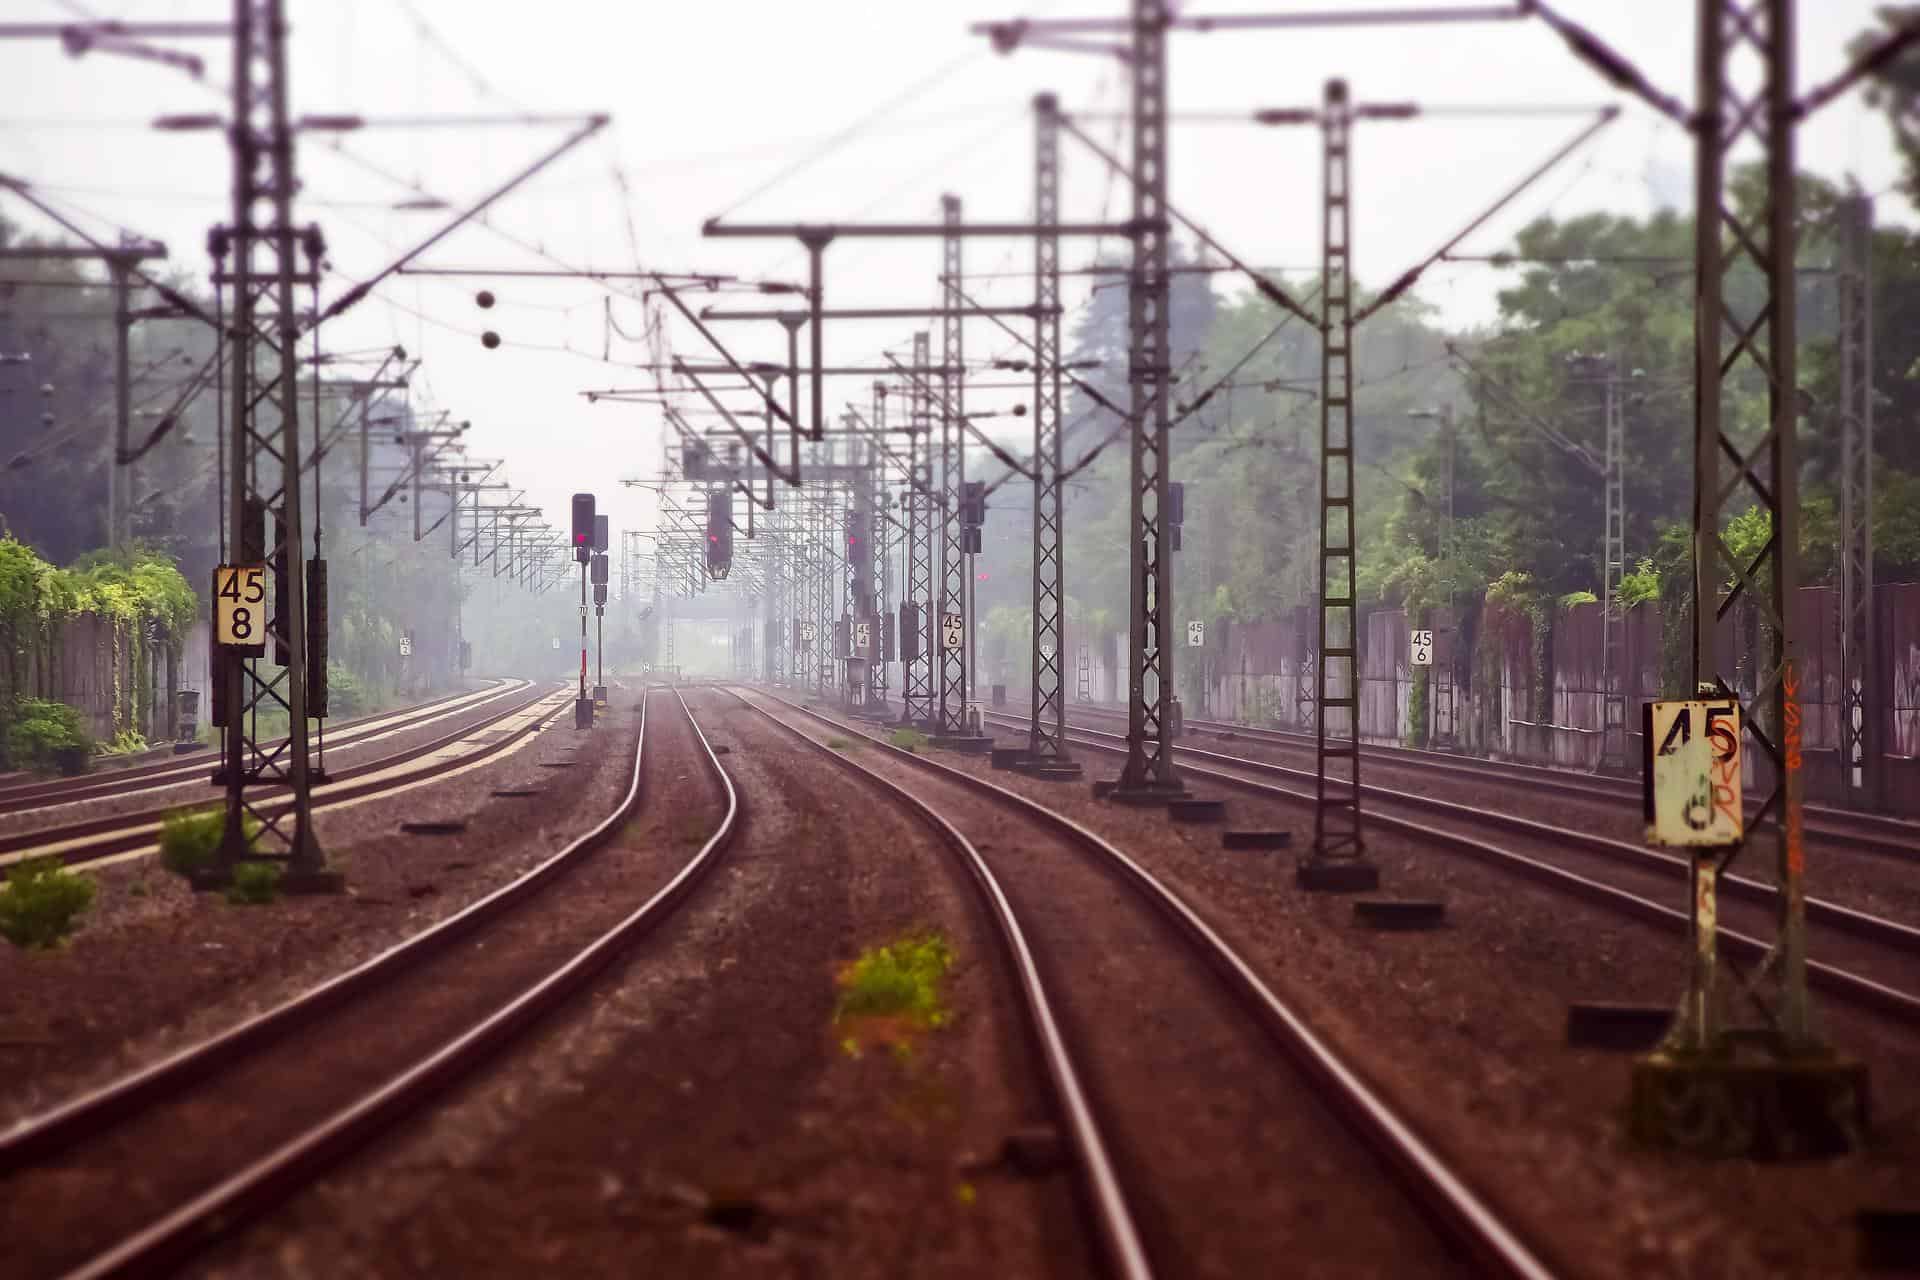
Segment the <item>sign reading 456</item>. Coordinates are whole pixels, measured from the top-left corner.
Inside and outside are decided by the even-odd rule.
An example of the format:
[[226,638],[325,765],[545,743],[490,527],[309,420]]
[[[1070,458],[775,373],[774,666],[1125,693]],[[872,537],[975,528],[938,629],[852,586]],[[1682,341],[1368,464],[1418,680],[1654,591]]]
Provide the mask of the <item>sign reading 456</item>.
[[266,566],[262,564],[221,564],[214,569],[214,642],[220,646],[251,656],[259,656],[264,653],[266,619],[264,611]]

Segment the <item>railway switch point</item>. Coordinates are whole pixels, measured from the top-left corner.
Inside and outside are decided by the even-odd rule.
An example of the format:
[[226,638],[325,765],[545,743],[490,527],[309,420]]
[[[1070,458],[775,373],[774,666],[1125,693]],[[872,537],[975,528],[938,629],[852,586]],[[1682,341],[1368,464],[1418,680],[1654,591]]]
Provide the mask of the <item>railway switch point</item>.
[[1629,1102],[1629,1134],[1637,1142],[1701,1157],[1771,1161],[1838,1156],[1859,1150],[1867,1139],[1869,1113],[1867,1069],[1861,1061],[1827,1050],[1802,1056],[1766,1054],[1743,1058],[1737,1046],[1731,1053],[1712,1055],[1654,1051],[1633,1063]]
[[1381,930],[1413,931],[1436,928],[1445,923],[1445,902],[1437,900],[1390,899],[1364,899],[1353,902],[1354,922],[1358,925]]
[[1648,1051],[1656,1047],[1673,1022],[1673,1008],[1665,1005],[1643,1005],[1607,1002],[1574,1002],[1569,1005],[1566,1028],[1566,1045],[1571,1048]]
[[1298,887],[1313,892],[1347,893],[1354,892],[1373,892],[1379,888],[1379,871],[1376,865],[1365,860],[1353,859],[1349,860],[1304,860],[1297,865],[1296,880]]
[[1221,841],[1223,849],[1268,850],[1291,848],[1293,834],[1289,831],[1257,830],[1228,830],[1221,833]]

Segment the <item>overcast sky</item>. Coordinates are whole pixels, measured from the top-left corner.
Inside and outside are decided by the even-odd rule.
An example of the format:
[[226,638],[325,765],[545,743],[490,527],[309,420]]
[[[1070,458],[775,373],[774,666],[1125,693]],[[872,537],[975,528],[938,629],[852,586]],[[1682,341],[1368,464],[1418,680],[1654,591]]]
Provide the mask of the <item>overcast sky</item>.
[[[798,280],[805,259],[789,241],[704,241],[704,218],[937,220],[942,192],[960,194],[969,217],[1023,219],[1031,213],[1031,96],[1050,89],[1070,111],[1120,112],[1128,100],[1118,64],[1098,56],[1025,49],[1002,58],[966,29],[978,19],[1119,13],[1114,0],[1046,0],[1015,9],[984,0],[707,0],[698,4],[577,0],[289,0],[295,113],[358,112],[374,118],[608,111],[614,124],[422,259],[445,267],[711,270]],[[402,343],[420,357],[433,404],[471,421],[474,452],[499,456],[559,522],[569,491],[595,488],[621,528],[644,524],[645,497],[614,482],[657,472],[660,424],[652,410],[585,403],[578,391],[648,380],[617,363],[646,357],[607,324],[639,337],[640,304],[579,281],[394,279],[322,335],[329,350]],[[155,134],[153,115],[219,109],[219,91],[162,65],[96,54],[75,60],[43,41],[0,43],[0,172],[27,180],[100,236],[122,227],[166,241],[179,267],[204,275],[206,229],[227,218],[228,160],[219,134]],[[1315,104],[1329,76],[1346,76],[1356,101],[1574,108],[1616,100],[1542,23],[1173,36],[1170,84],[1176,114]],[[320,222],[331,246],[335,295],[439,228],[447,214],[395,210],[419,188],[459,206],[498,184],[564,137],[564,125],[477,128],[373,127],[346,137],[343,156],[315,136],[301,144],[299,222]],[[1355,265],[1362,282],[1378,286],[1434,249],[1581,126],[1574,114],[1362,124],[1355,147]],[[1173,201],[1249,262],[1299,268],[1306,289],[1319,248],[1317,133],[1198,122],[1175,127],[1170,168]],[[1497,251],[1526,220],[1601,210],[1635,214],[1690,199],[1688,138],[1654,112],[1626,101],[1622,118],[1463,245],[1463,252]],[[1560,7],[1628,56],[1668,93],[1690,99],[1694,17],[1688,0],[1562,0]],[[938,241],[843,242],[828,251],[829,305],[922,305],[934,301]],[[1899,176],[1888,129],[1855,91],[1815,118],[1800,134],[1801,167],[1883,193]],[[1873,0],[1810,0],[1800,6],[1800,86],[1822,83],[1844,66],[1846,42],[1872,21]],[[220,0],[4,0],[8,20],[222,18]],[[1462,264],[1432,271],[1418,293],[1460,324],[1490,321],[1498,272]],[[1067,143],[1065,201],[1068,218],[1124,217],[1128,198],[1096,156]],[[1017,305],[1030,297],[1028,244],[969,241],[967,271],[1011,274],[975,282],[980,300]],[[829,359],[866,361],[909,342],[911,327],[881,323],[831,327]],[[743,357],[785,358],[777,325],[728,325],[723,334]],[[968,326],[969,354],[999,354],[1013,343],[985,321]],[[1310,3],[1191,2],[1189,13],[1298,10]],[[201,40],[211,81],[227,82],[225,44]],[[52,228],[1,194],[0,211],[38,231]],[[1889,194],[1877,206],[1882,219],[1910,221],[1905,202]],[[1320,8],[1379,8],[1388,0],[1320,0]],[[472,302],[482,284],[501,297],[492,313]],[[1115,119],[1090,125],[1125,152]],[[476,336],[495,327],[506,341],[489,353]],[[1091,256],[1084,239],[1066,246],[1069,265]],[[676,349],[701,356],[698,338],[681,331]],[[845,381],[839,395],[866,400],[865,385]]]

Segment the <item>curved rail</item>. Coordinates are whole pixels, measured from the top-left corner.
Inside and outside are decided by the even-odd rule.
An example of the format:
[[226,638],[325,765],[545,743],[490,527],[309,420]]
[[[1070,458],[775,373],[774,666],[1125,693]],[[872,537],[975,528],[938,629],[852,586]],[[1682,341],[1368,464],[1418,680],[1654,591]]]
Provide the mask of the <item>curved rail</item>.
[[[1684,931],[1692,925],[1689,913],[1525,855],[1462,834],[1373,810],[1367,815],[1367,823],[1465,854],[1612,909]],[[1920,997],[1830,964],[1808,960],[1809,983],[1908,1025],[1920,1027]],[[1911,949],[1913,929],[1829,903],[1817,917],[1809,904],[1809,915],[1880,942]],[[1292,803],[1313,803],[1313,795],[1204,766],[1187,765],[1186,773]],[[1729,951],[1756,961],[1764,960],[1771,949],[1765,942],[1721,924],[1717,934]],[[1176,746],[1178,753],[1212,758],[1230,768],[1258,772],[1304,774],[1278,765]],[[1584,833],[1473,810],[1470,816],[1486,825],[1512,824],[1541,827],[1559,841],[1587,839]],[[1077,728],[1069,731],[1070,742],[1104,752],[1123,754],[1126,748],[1088,735],[1114,739],[1119,736]],[[1394,791],[1391,800],[1463,808]]]
[[844,768],[858,772],[919,816],[964,864],[984,898],[1017,977],[1027,1018],[1041,1053],[1059,1111],[1063,1116],[1107,1258],[1116,1275],[1132,1280],[1149,1280],[1153,1274],[1131,1209],[1122,1190],[1107,1143],[1103,1137],[1021,925],[1001,885],[973,843],[925,801],[862,764],[829,749],[731,689],[725,689],[743,705]]
[[[1174,921],[1303,1072],[1319,1086],[1318,1094],[1392,1171],[1404,1192],[1446,1233],[1469,1253],[1480,1274],[1547,1280],[1553,1271],[1445,1161],[1387,1103],[1260,978],[1256,971],[1175,892],[1128,855],[1088,828],[1026,797],[970,774],[870,737],[878,749],[1037,819],[1083,850],[1121,872],[1121,879]],[[759,690],[797,712],[836,729],[845,727],[833,719]]]
[[[737,791],[677,690],[673,691],[727,800],[721,824],[687,863],[647,901],[516,996],[395,1075],[143,1229],[68,1273],[67,1280],[150,1275],[183,1259],[307,1185],[339,1159],[423,1109],[441,1091],[498,1055],[518,1033],[554,1009],[675,908],[735,837],[742,808]],[[153,1070],[190,1071],[180,1060],[206,1051],[236,1035],[258,1034],[256,1023],[281,1018],[269,1036],[276,1038],[315,1010],[291,1011],[315,998],[329,1006],[392,970],[397,955],[420,960],[425,939],[434,938],[433,950],[520,900],[606,841],[634,813],[641,798],[645,734],[645,700],[629,785],[619,805],[601,822],[522,877],[423,934],[222,1037],[184,1053]]]
[[[155,840],[164,817],[176,810],[217,799],[217,794],[202,799],[79,821],[0,838],[0,866],[53,849],[66,865],[75,865],[142,848]],[[350,767],[314,789],[313,807],[318,809],[399,787],[417,779],[412,775],[384,777],[388,771],[429,756],[504,719],[523,713],[557,694],[542,692],[414,747]],[[513,732],[446,763],[445,768],[457,767],[494,755],[533,731],[561,709],[557,700],[554,707]],[[263,808],[286,803],[274,796],[272,788]],[[85,841],[78,847],[62,847]]]
[[[1595,801],[1640,804],[1641,784],[1637,779],[1621,779],[1535,764],[1489,760],[1433,750],[1370,743],[1361,746],[1362,757],[1384,764],[1521,787],[1551,795],[1574,796]],[[1857,812],[1828,805],[1806,804],[1806,834],[1839,848],[1908,860],[1920,857],[1920,822],[1879,814]],[[1190,719],[1185,721],[1186,731],[1310,751],[1315,741],[1310,734],[1267,727]],[[1067,714],[1124,718],[1125,713],[1108,708],[1076,703]]]
[[[168,758],[103,773],[56,779],[41,778],[0,786],[0,814],[164,787],[205,774],[210,765],[218,764],[218,750],[211,749],[189,756]],[[398,732],[481,706],[532,686],[532,681],[505,679],[491,682],[491,688],[451,694],[425,702],[330,724],[327,748],[348,748],[377,736]],[[276,748],[281,740],[263,744],[263,749]]]

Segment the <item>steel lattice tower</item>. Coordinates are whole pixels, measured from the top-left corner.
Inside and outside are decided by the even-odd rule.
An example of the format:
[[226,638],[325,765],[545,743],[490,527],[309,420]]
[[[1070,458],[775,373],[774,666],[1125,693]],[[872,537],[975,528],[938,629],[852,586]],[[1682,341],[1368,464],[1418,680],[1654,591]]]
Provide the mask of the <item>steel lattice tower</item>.
[[[1747,740],[1760,748],[1756,781],[1769,790],[1749,825],[1749,843],[1759,843],[1762,823],[1772,819],[1779,889],[1775,938],[1752,994],[1765,1006],[1777,1044],[1796,1052],[1816,1045],[1807,990],[1799,647],[1790,616],[1800,582],[1795,290],[1794,37],[1792,0],[1702,0],[1699,8],[1696,205],[1696,356],[1693,643],[1695,685],[1741,699]],[[1680,1051],[1718,1053],[1728,1046],[1717,989],[1714,916],[1717,879],[1741,851],[1738,847],[1695,857],[1694,932],[1697,944],[1690,988],[1667,1044]],[[1757,216],[1747,221],[1724,199],[1728,153],[1745,137],[1757,142],[1765,157],[1765,202]],[[1743,366],[1759,372],[1767,384],[1767,421],[1759,431],[1743,431],[1730,406],[1732,374]],[[1717,623],[1743,602],[1758,613],[1761,637],[1744,680],[1738,654],[1721,650]],[[1728,521],[1755,506],[1770,515],[1772,535],[1755,559],[1742,562],[1723,537]],[[1766,281],[1764,294],[1750,314],[1737,315],[1725,285],[1729,260],[1745,255]],[[1758,84],[1735,84],[1735,69],[1750,61],[1759,65]]]
[[1174,689],[1170,536],[1165,516],[1169,508],[1171,359],[1170,354],[1166,27],[1170,16],[1165,0],[1132,0],[1133,182],[1134,259],[1129,279],[1131,457],[1130,462],[1130,664],[1128,757],[1115,789],[1119,794],[1179,791],[1173,758],[1171,701]]
[[[228,653],[220,664],[225,716],[222,772],[226,789],[225,820],[218,861],[226,872],[255,846],[246,829],[257,821],[261,839],[280,846],[289,865],[288,887],[323,876],[324,859],[311,828],[307,645],[306,562],[301,552],[300,453],[298,422],[298,284],[317,284],[318,235],[304,243],[292,220],[297,183],[286,74],[286,29],[280,0],[235,0],[233,40],[233,222],[215,234],[216,256],[230,249],[230,258],[214,277],[216,287],[232,300],[228,318],[230,423],[227,526],[234,563],[284,564],[263,638],[285,662],[274,675],[262,675],[259,659]],[[284,741],[256,737],[256,714],[262,708],[283,709],[289,720]],[[286,787],[286,807],[261,805],[249,793]],[[296,260],[304,246],[313,260],[304,273]]]
[[1043,229],[1035,235],[1033,515],[1030,754],[1035,761],[1053,762],[1066,760],[1063,672],[1066,645],[1064,599],[1064,510],[1061,477],[1061,344],[1059,235],[1048,230],[1059,222],[1059,123],[1057,102],[1051,94],[1035,97],[1035,225]]
[[1356,518],[1353,461],[1349,147],[1351,115],[1345,82],[1336,80],[1327,83],[1323,113],[1323,237],[1319,561],[1319,600],[1316,657],[1316,802],[1313,859],[1357,859],[1364,851],[1360,805],[1360,785],[1357,612],[1355,605]]
[[[963,337],[962,239],[957,233],[942,237],[943,259],[942,369],[941,380],[942,461],[940,471],[940,622],[933,631],[939,643],[935,658],[939,676],[937,731],[945,736],[966,733],[967,676],[964,637],[968,623],[965,614],[967,570],[959,506],[965,479]],[[951,228],[961,223],[961,201],[954,195],[942,196],[943,221]],[[960,616],[963,642],[951,650],[945,644],[945,617]]]
[[1874,446],[1872,200],[1855,194],[1840,202],[1839,351],[1840,375],[1841,483],[1837,556],[1840,570],[1840,634],[1842,706],[1839,729],[1841,780],[1845,795],[1858,807],[1876,808],[1883,804],[1885,684],[1878,666],[1872,519]]
[[1619,356],[1610,356],[1604,383],[1604,529],[1603,538],[1601,768],[1608,772],[1626,771],[1627,737],[1626,711],[1628,699],[1625,635],[1626,612],[1619,599],[1626,561],[1625,548],[1624,411],[1620,390]]
[[905,664],[903,679],[903,724],[934,728],[934,639],[937,635],[934,554],[931,442],[932,405],[929,391],[930,337],[926,331],[915,332],[913,342],[914,383],[910,404],[909,461],[911,480],[908,495],[908,562],[906,594],[919,610],[918,657]]

